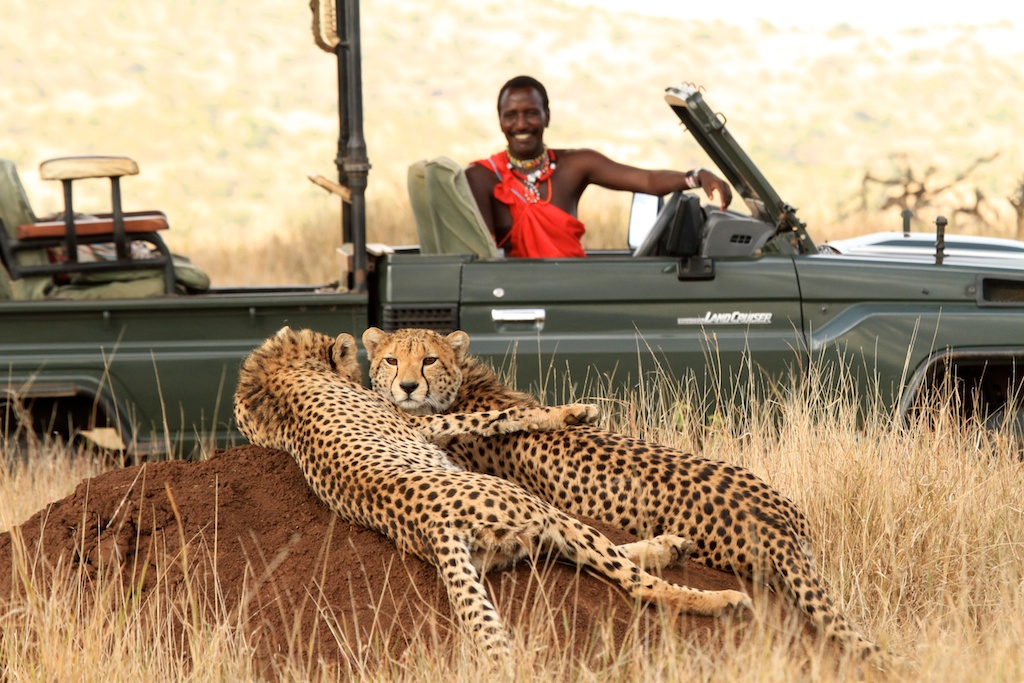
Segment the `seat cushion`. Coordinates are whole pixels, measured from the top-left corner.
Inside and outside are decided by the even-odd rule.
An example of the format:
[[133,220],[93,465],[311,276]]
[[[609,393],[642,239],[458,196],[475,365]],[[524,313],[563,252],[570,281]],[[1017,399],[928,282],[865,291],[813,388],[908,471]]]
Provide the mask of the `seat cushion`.
[[[161,212],[147,212],[143,213],[128,214],[124,215],[124,229],[127,234],[153,232],[169,229],[166,215]],[[59,219],[19,225],[16,232],[18,240],[40,238],[62,238],[66,233],[66,226],[63,219]],[[113,219],[107,216],[75,215],[75,234],[87,236],[113,234]]]

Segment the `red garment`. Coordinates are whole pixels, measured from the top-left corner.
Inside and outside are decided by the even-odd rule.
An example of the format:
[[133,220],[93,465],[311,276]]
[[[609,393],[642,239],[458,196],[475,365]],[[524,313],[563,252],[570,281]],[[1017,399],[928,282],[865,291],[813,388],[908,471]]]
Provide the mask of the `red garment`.
[[509,167],[507,153],[502,151],[487,159],[476,161],[472,163],[491,168],[500,180],[494,188],[494,195],[497,200],[509,206],[512,219],[512,228],[509,234],[498,246],[506,249],[506,254],[511,257],[536,258],[586,257],[580,241],[586,227],[579,220],[549,202],[550,197],[546,200],[529,201],[522,181],[515,177]]

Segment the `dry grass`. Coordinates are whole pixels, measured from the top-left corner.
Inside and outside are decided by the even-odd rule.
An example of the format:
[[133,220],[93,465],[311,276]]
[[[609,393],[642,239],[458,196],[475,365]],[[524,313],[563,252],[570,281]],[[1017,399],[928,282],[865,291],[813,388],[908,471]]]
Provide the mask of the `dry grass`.
[[[705,162],[682,137],[656,94],[663,86],[689,79],[708,86],[712,103],[730,116],[729,126],[786,199],[798,205],[819,239],[898,226],[894,215],[842,217],[838,204],[855,193],[865,168],[886,172],[887,155],[901,151],[954,172],[982,154],[1004,152],[978,180],[989,197],[1006,197],[1020,173],[1021,50],[1011,27],[935,29],[902,36],[839,28],[822,36],[763,25],[755,29],[538,7],[537,42],[547,58],[540,64],[521,60],[518,41],[504,39],[522,8],[495,4],[452,16],[449,4],[365,2],[367,121],[371,161],[370,240],[400,244],[415,241],[404,189],[404,168],[416,158],[445,154],[466,162],[497,147],[492,98],[498,83],[518,72],[533,72],[547,82],[555,100],[552,143],[595,146],[628,163],[683,167]],[[125,153],[138,159],[144,172],[125,184],[127,208],[163,207],[172,215],[172,245],[212,273],[216,284],[320,283],[335,278],[334,248],[340,244],[338,206],[303,179],[310,167],[329,175],[336,133],[332,64],[310,44],[304,3],[284,11],[279,3],[197,3],[154,15],[151,4],[15,3],[6,19],[0,61],[10,66],[0,91],[13,105],[0,114],[0,155],[17,160],[40,214],[58,207],[57,190],[37,181],[32,169],[44,158],[72,153]],[[617,428],[747,466],[793,498],[807,513],[817,537],[819,563],[841,610],[884,645],[915,660],[918,670],[894,678],[915,681],[1018,681],[1024,673],[1024,471],[1009,439],[950,421],[897,428],[881,413],[857,429],[853,406],[823,380],[705,422],[684,408],[701,400],[656,387],[635,398],[614,400]],[[250,649],[230,614],[187,630],[187,658],[168,644],[169,614],[188,605],[166,604],[145,620],[111,584],[82,589],[75,576],[57,574],[58,590],[30,591],[27,600],[0,609],[0,667],[8,680],[252,680]],[[604,669],[593,672],[563,658],[540,658],[528,640],[509,679],[766,681],[857,680],[858,672],[834,668],[821,652],[787,653],[786,634],[772,633],[757,622],[734,652],[709,653],[680,639],[652,652],[639,645],[610,656]],[[0,531],[9,529],[107,465],[51,446],[11,461],[6,444],[0,483]],[[426,644],[376,677],[385,680],[480,680],[482,663],[467,651],[450,663]],[[623,203],[588,193],[583,210],[589,248],[620,247],[625,237]],[[303,662],[284,663],[282,678],[318,680]],[[1012,228],[1003,221],[994,234],[1007,237]],[[447,46],[424,58],[423,45]],[[85,599],[104,607],[83,612]]]
[[[613,428],[692,450],[697,443],[705,455],[745,465],[794,499],[810,519],[826,584],[842,610],[867,633],[913,664],[889,679],[912,681],[1017,681],[1024,673],[1024,475],[1017,448],[1006,435],[986,433],[975,425],[937,418],[925,424],[894,425],[885,413],[873,413],[858,429],[855,408],[842,392],[844,382],[819,377],[808,382],[703,420],[685,407],[701,400],[668,383],[654,383],[635,396],[604,397]],[[100,583],[88,588],[67,574],[57,577],[59,591],[30,586],[27,599],[2,608],[0,659],[12,680],[208,680],[253,678],[251,652],[234,616],[213,610],[217,620],[186,625],[184,655],[167,643],[172,613],[188,613],[188,603],[156,605],[146,617],[115,586]],[[791,631],[779,633],[760,612],[751,620],[738,644],[718,653],[680,637],[655,646],[636,642],[606,656],[603,668],[587,669],[544,641],[544,629],[515,624],[520,656],[513,671],[486,674],[495,680],[652,681],[656,680],[755,681],[846,681],[880,678],[814,647],[802,647]],[[47,501],[69,493],[79,480],[103,469],[93,461],[50,448],[3,468],[0,525],[7,531]],[[382,671],[357,673],[376,680],[475,681],[485,674],[485,662],[468,650],[444,656],[426,639],[398,660],[389,660]],[[294,680],[329,680],[336,674],[301,661],[284,661],[279,675]],[[192,595],[186,599],[217,605],[217,595]],[[98,610],[82,610],[84,602],[99,604]]]

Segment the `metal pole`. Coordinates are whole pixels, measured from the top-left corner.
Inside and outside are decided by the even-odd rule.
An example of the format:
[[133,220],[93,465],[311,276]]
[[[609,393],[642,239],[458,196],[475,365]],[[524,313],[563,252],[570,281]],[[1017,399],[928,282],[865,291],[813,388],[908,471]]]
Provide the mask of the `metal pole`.
[[945,230],[948,223],[947,219],[943,216],[938,216],[935,222],[936,228],[936,248],[935,261],[939,266],[943,263],[945,255]]
[[338,48],[339,70],[339,111],[342,118],[337,162],[340,182],[351,190],[351,203],[343,208],[343,238],[353,245],[352,281],[351,290],[358,292],[366,291],[366,211],[365,192],[368,182],[369,164],[363,128],[359,4],[358,0],[345,0],[337,13],[339,44]]
[[62,179],[65,213],[64,217],[65,223],[65,243],[67,252],[66,256],[71,263],[78,263],[77,242],[77,237],[74,216],[72,183],[71,179]]
[[[339,121],[339,134],[336,153],[335,163],[338,175],[338,182],[343,186],[348,186],[344,168],[348,134],[347,95],[349,87],[348,76],[348,62],[347,53],[345,48],[347,23],[345,18],[346,10],[345,6],[335,8],[335,28],[336,34],[339,38],[339,43],[335,48],[337,63],[337,105]],[[351,219],[345,201],[342,205],[342,243],[347,243],[351,241]]]

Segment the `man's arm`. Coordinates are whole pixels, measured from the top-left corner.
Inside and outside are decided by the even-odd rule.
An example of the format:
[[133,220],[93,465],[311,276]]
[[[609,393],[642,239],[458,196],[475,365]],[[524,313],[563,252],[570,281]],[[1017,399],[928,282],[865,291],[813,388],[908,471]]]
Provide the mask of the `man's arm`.
[[[690,174],[673,170],[647,170],[619,163],[594,150],[580,149],[572,152],[585,170],[584,182],[615,190],[637,192],[661,196],[672,192],[690,189],[694,187],[690,180]],[[732,190],[725,181],[706,169],[702,168],[693,173],[699,187],[703,188],[710,199],[717,192],[720,205],[724,210],[732,201]]]

